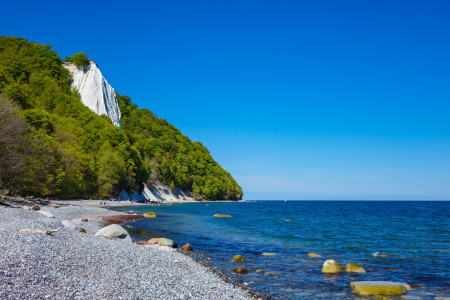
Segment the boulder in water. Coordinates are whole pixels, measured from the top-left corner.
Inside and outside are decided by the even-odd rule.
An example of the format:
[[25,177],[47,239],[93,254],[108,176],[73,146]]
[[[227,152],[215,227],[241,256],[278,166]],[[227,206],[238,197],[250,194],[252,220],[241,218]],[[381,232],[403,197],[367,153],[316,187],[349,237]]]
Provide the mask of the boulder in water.
[[345,266],[344,271],[350,273],[366,273],[365,269],[359,265],[355,263],[350,263]]
[[403,284],[394,282],[382,281],[359,281],[357,282],[351,282],[350,287],[355,294],[362,296],[381,295],[396,296],[400,296],[406,293],[407,289]]
[[95,235],[95,237],[102,237],[108,239],[117,239],[124,240],[131,243],[132,241],[131,237],[125,229],[119,225],[115,224],[113,224],[100,229]]
[[232,261],[236,261],[245,262],[245,260],[242,255],[237,255],[233,257],[232,260]]
[[223,214],[215,214],[214,217],[223,218],[231,218],[232,216],[231,215]]
[[323,265],[322,272],[324,273],[328,273],[333,274],[342,272],[343,270],[339,263],[334,260],[330,259],[331,260],[326,260]]
[[144,217],[149,218],[156,218],[156,214],[153,212],[147,212],[149,213],[145,213],[144,216]]
[[316,253],[308,253],[307,256],[313,258],[318,258],[322,257],[322,256]]

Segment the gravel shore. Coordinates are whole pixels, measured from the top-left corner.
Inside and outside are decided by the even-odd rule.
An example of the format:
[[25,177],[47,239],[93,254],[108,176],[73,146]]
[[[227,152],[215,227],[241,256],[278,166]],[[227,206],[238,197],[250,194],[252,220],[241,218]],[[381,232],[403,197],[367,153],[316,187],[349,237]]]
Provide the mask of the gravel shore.
[[[109,240],[92,236],[102,227],[101,221],[103,217],[122,214],[105,209],[73,204],[57,208],[45,206],[41,208],[53,214],[56,218],[48,218],[37,211],[0,207],[0,299],[252,299],[248,293],[225,282],[206,268],[194,262],[191,258],[176,252],[166,252],[126,242],[122,240]],[[87,233],[65,228],[60,221],[68,219],[80,224]],[[49,230],[58,228],[58,231],[50,235],[34,232],[24,232],[18,230],[27,229]],[[81,218],[87,218],[89,222],[81,222]]]

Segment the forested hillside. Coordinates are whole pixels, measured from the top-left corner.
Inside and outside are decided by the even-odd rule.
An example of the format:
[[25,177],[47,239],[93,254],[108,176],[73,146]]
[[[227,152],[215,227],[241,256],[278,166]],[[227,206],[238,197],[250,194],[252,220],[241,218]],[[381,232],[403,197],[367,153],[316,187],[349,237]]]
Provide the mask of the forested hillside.
[[206,148],[200,142],[192,142],[164,119],[157,118],[149,109],[140,109],[126,96],[117,95],[122,116],[122,129],[116,128],[106,116],[99,116],[83,105],[76,90],[71,89],[69,71],[62,67],[62,61],[57,53],[48,46],[30,42],[22,38],[0,37],[0,189],[8,189],[18,194],[67,198],[108,197],[116,195],[123,187],[128,191],[142,189],[144,183],[151,184],[159,180],[172,188],[177,187],[190,192],[198,199],[242,199],[242,189],[231,176],[215,162]]

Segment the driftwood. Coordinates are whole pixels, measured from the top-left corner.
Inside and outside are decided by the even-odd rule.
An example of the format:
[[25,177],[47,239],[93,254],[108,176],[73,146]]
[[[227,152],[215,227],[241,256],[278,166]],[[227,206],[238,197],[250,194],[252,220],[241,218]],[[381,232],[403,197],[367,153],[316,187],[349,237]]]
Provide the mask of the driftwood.
[[53,233],[58,231],[60,228],[55,229],[51,230],[42,230],[34,229],[30,229],[26,228],[28,229],[23,229],[18,231],[25,232],[37,232],[43,234],[49,235]]

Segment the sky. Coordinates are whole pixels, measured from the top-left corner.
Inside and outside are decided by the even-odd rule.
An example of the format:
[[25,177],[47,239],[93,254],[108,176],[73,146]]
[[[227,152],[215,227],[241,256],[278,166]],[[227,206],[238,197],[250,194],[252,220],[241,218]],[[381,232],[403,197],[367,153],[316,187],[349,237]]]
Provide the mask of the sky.
[[450,200],[450,1],[369,1],[353,0],[285,1],[245,0],[209,1],[17,1],[3,2],[0,23],[0,35],[22,37],[31,41],[50,45],[63,58],[82,51],[98,64],[105,78],[119,94],[128,95],[140,108],[147,108],[179,129],[192,140],[202,142],[221,166],[231,173],[244,190],[244,199],[337,200]]

